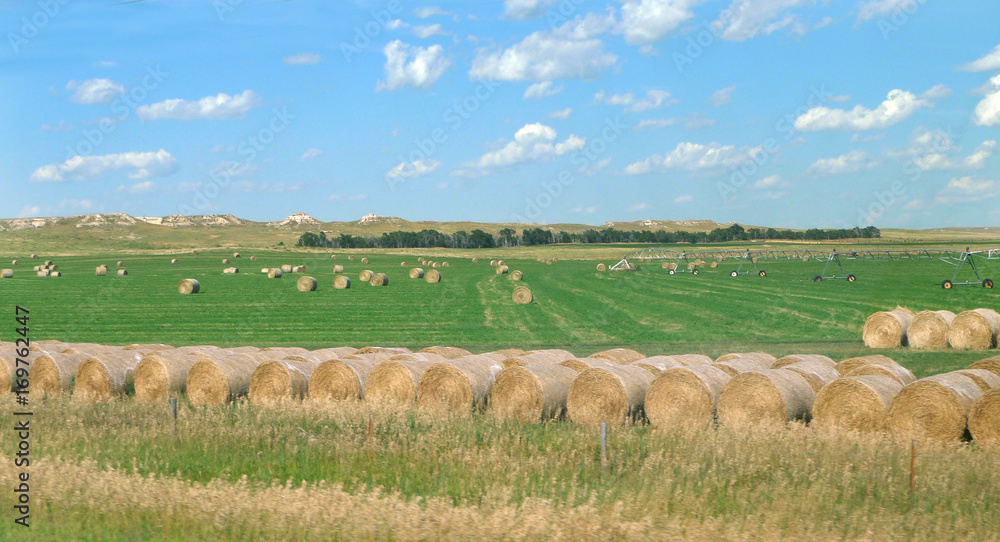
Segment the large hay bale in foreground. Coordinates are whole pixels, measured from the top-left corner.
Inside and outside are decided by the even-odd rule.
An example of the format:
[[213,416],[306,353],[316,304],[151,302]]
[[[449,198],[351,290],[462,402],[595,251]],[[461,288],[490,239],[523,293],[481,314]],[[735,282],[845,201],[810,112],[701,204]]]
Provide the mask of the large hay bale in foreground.
[[517,286],[514,291],[512,297],[514,303],[519,305],[528,304],[532,303],[533,299],[533,295],[530,289],[524,286]]
[[315,291],[317,287],[317,282],[315,278],[310,276],[303,276],[298,279],[296,284],[297,290],[301,292],[308,292]]
[[446,359],[455,359],[472,355],[472,353],[462,348],[443,346],[430,346],[419,350],[419,353],[430,353],[439,355]]
[[715,361],[718,362],[723,362],[737,360],[750,360],[756,362],[765,369],[772,368],[777,359],[771,354],[760,352],[746,352],[742,353],[729,353],[718,357]]
[[378,287],[385,286],[389,285],[389,279],[387,275],[383,273],[377,273],[373,274],[369,281],[370,285]]
[[953,312],[945,310],[932,311],[928,310],[919,312],[914,316],[907,329],[907,342],[909,347],[921,349],[941,349],[948,346],[947,333],[956,316]]
[[391,359],[378,363],[372,370],[367,379],[365,391],[365,399],[368,403],[378,405],[393,403],[403,405],[413,404],[416,400],[417,390],[420,379],[426,370],[437,362],[428,360],[418,359],[405,360]]
[[836,362],[827,356],[812,354],[793,354],[781,357],[770,367],[773,369],[777,369],[805,361],[822,363],[832,368],[836,368]]
[[[4,344],[0,349],[0,394],[8,392],[13,389],[15,380],[17,380],[16,368],[16,354],[13,347],[8,344]],[[34,385],[33,381],[31,384]]]
[[812,424],[818,427],[825,427],[866,432],[877,432],[885,429],[888,411],[892,401],[904,386],[890,376],[868,375],[843,377],[822,388],[817,394],[813,407],[813,415]]
[[570,368],[578,372],[582,372],[592,368],[604,368],[618,365],[610,361],[602,358],[573,358],[573,359],[562,361],[559,365]]
[[605,359],[614,363],[621,365],[626,365],[647,357],[643,354],[634,350],[626,348],[615,348],[596,352],[588,357]]
[[987,358],[975,362],[967,367],[967,369],[984,369],[992,372],[995,374],[1000,375],[1000,356],[995,356]]
[[102,402],[108,402],[118,397],[124,396],[126,386],[132,383],[135,370],[143,357],[141,353],[136,351],[114,350],[90,356],[79,364],[75,380],[73,396],[79,401],[91,403]]
[[172,397],[178,397],[185,392],[188,373],[193,365],[204,357],[200,353],[184,351],[180,353],[169,352],[145,355],[137,367],[134,376],[135,397],[138,402],[147,402],[162,401]]
[[669,369],[687,366],[669,356],[654,356],[641,359],[628,364],[642,368],[651,372],[652,374],[657,375]]
[[269,279],[281,278],[283,276],[283,272],[282,269],[276,268],[272,268],[270,269],[269,269],[267,274]]
[[442,277],[440,272],[434,269],[431,269],[425,273],[424,279],[425,277],[426,282],[431,283],[439,283]]
[[570,386],[578,373],[571,369],[557,365],[529,365],[505,369],[499,375],[490,392],[489,399],[490,410],[495,417],[527,423],[536,423],[549,419],[558,419],[564,415]]
[[528,352],[515,356],[509,356],[505,357],[491,354],[486,357],[499,361],[504,368],[516,366],[559,364],[564,361],[576,359],[569,351],[554,349],[552,350],[537,350]]
[[749,358],[745,359],[733,359],[725,361],[712,363],[712,365],[722,370],[732,377],[736,376],[743,373],[763,371],[764,370],[769,370],[756,359]]
[[872,355],[850,358],[843,360],[836,365],[835,369],[842,375],[847,375],[861,367],[869,365],[898,365],[898,363],[886,356],[880,355]]
[[189,369],[185,385],[189,402],[193,406],[218,406],[247,394],[253,373],[259,365],[267,360],[248,354],[211,353],[209,357],[203,356]]
[[[89,354],[83,354],[49,353],[35,358],[31,363],[30,372],[30,388],[32,393],[39,397],[56,397],[69,392],[80,364],[91,357]],[[0,381],[0,390],[8,390],[10,386],[4,387]]]
[[367,379],[380,360],[377,356],[363,358],[356,354],[356,358],[335,359],[326,361],[316,367],[309,379],[309,398],[313,401],[344,401],[364,399]]
[[730,427],[745,427],[760,423],[784,423],[791,420],[809,420],[815,395],[812,387],[806,379],[798,373],[784,369],[770,369],[757,372],[749,372],[736,375],[725,385],[718,398],[717,410],[720,423]]
[[887,428],[895,434],[912,438],[927,438],[942,441],[956,441],[962,439],[967,429],[967,416],[972,406],[983,394],[982,390],[973,379],[965,375],[954,373],[944,373],[921,379],[903,388],[893,401],[888,412]]
[[672,354],[667,356],[668,357],[678,362],[684,366],[695,366],[713,363],[714,360],[709,356],[701,354]]
[[993,310],[980,308],[962,312],[956,316],[949,329],[947,337],[950,346],[957,349],[975,349],[979,350],[992,348],[997,345],[997,336],[1000,331],[1000,314]]
[[200,283],[195,279],[184,279],[179,283],[178,288],[178,293],[187,295],[198,293],[200,290]]
[[660,428],[708,428],[715,420],[718,395],[731,377],[717,366],[702,365],[669,369],[658,375],[648,389],[644,402],[645,413],[651,424]]
[[866,321],[863,328],[863,341],[868,348],[896,348],[906,344],[906,334],[913,317],[912,312],[900,308],[890,311],[882,311],[872,314]]
[[308,361],[300,361],[288,359],[281,359],[264,362],[256,368],[251,377],[248,392],[248,397],[251,403],[257,405],[272,405],[292,401],[300,401],[307,396],[310,376],[320,363]]
[[440,414],[466,414],[484,408],[490,390],[496,378],[502,369],[501,365],[487,357],[481,356],[470,356],[441,363],[436,363],[426,369],[419,381],[417,395],[417,404],[421,409]]
[[793,371],[804,377],[810,383],[815,393],[828,384],[838,379],[840,376],[836,369],[823,361],[807,360],[783,367],[785,369]]
[[995,450],[1000,450],[1000,389],[995,389],[985,393],[973,405],[968,415],[968,429],[976,444],[984,448]]
[[994,389],[1000,388],[1000,377],[992,372],[984,369],[961,369],[953,372],[970,377],[980,388],[984,393]]
[[359,276],[359,280],[366,282],[370,281],[372,277],[374,274],[374,272],[370,270],[364,270],[360,272]]
[[567,411],[569,419],[581,425],[595,425],[603,422],[612,425],[621,425],[630,420],[635,421],[641,419],[646,392],[655,379],[650,372],[638,367],[623,365],[610,365],[603,368],[588,369],[578,374],[571,384],[567,398]]
[[418,267],[410,269],[409,274],[410,279],[419,279],[424,277],[424,270]]
[[510,271],[509,270],[508,266],[504,265],[498,265],[496,268],[496,274],[506,274]]
[[335,277],[333,285],[335,289],[341,290],[350,288],[351,284],[350,278],[344,275],[339,275]]
[[892,378],[904,386],[908,385],[916,381],[916,377],[907,369],[901,365],[893,364],[869,364],[858,368],[850,372],[846,376],[884,376]]
[[510,279],[513,281],[521,281],[523,278],[523,274],[520,270],[516,270],[510,273]]

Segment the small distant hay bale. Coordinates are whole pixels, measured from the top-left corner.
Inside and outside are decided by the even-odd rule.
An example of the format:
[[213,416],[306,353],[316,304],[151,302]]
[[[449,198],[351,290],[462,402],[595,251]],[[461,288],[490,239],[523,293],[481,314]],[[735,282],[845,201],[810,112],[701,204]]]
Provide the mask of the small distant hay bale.
[[124,396],[126,387],[133,382],[134,372],[143,356],[140,352],[120,350],[116,349],[92,355],[80,363],[76,376],[74,386],[74,398],[79,401],[87,403],[108,402],[116,398]]
[[765,369],[772,368],[777,359],[771,354],[760,352],[748,352],[744,353],[733,353],[725,354],[714,360],[717,362],[722,362],[734,360],[751,360],[756,362]]
[[826,385],[838,379],[840,376],[834,367],[822,361],[812,360],[805,360],[784,367],[784,369],[796,372],[805,378],[813,388],[816,393]]
[[40,270],[35,274],[39,277],[48,277],[50,273],[50,271],[43,269],[44,270]]
[[771,367],[773,369],[779,369],[794,364],[806,361],[813,362],[818,362],[827,365],[831,368],[836,368],[836,362],[827,356],[812,354],[791,354],[778,359],[775,362]]
[[658,375],[648,389],[644,402],[645,414],[653,426],[661,428],[692,428],[697,429],[710,427],[715,419],[718,396],[731,377],[719,368],[709,365],[690,366],[669,369]]
[[509,272],[509,268],[505,265],[498,265],[496,268],[496,274],[506,274]]
[[718,420],[724,425],[731,427],[745,427],[760,423],[784,423],[791,420],[809,421],[815,396],[813,388],[805,378],[796,372],[784,369],[769,369],[756,372],[747,372],[736,375],[725,385],[718,398]]
[[970,377],[981,389],[984,393],[996,388],[1000,388],[1000,377],[992,372],[984,369],[961,369],[953,372]]
[[106,276],[107,272],[107,267],[105,266],[97,266],[95,270],[95,275],[98,276]]
[[716,261],[712,261],[710,264],[710,268],[714,269],[718,267],[718,262]]
[[605,359],[619,365],[625,365],[647,357],[643,354],[635,350],[624,348],[616,348],[597,352],[588,357],[595,358]]
[[149,402],[162,401],[172,397],[178,397],[185,392],[187,376],[192,366],[203,357],[196,353],[184,351],[179,353],[168,352],[152,354],[148,354],[143,357],[136,369],[134,379],[135,397],[138,402]]
[[909,385],[917,380],[911,371],[900,365],[894,364],[885,365],[877,364],[869,364],[858,368],[850,372],[846,376],[885,376],[894,379],[903,386]]
[[234,252],[233,257],[234,258],[240,258],[241,256],[239,252]]
[[364,264],[370,263],[369,262],[368,258],[364,257],[361,259],[361,263]]
[[992,348],[997,346],[997,337],[1000,330],[1000,314],[991,309],[980,308],[962,312],[957,315],[949,328],[947,337],[949,345],[953,348],[978,350]]
[[50,274],[51,277],[60,277],[62,276],[60,271],[52,271]]
[[247,394],[253,373],[259,365],[268,360],[249,354],[237,353],[235,354],[210,354],[212,357],[203,357],[191,366],[186,379],[186,389],[188,400],[192,406],[218,406]]
[[751,260],[753,264],[757,264],[759,260],[758,259],[757,257],[753,257]]
[[370,285],[378,287],[385,286],[389,286],[389,279],[387,275],[383,273],[377,273],[372,275],[369,281]]
[[528,304],[532,303],[534,298],[532,293],[530,289],[524,286],[517,286],[514,291],[512,297],[514,303],[519,305]]
[[711,357],[701,354],[674,354],[666,356],[678,362],[683,366],[696,366],[708,364],[712,364],[714,361]]
[[[76,374],[81,363],[91,357],[91,354],[75,353],[49,353],[37,357],[32,360],[30,370],[30,391],[34,394],[48,398],[53,398],[69,392]],[[0,390],[7,391],[11,387],[0,384]]]
[[431,269],[425,273],[424,277],[427,283],[438,283],[441,281],[442,277],[441,273],[435,269]]
[[804,262],[808,262],[810,258],[810,256],[809,255],[805,255],[802,257],[802,261]]
[[227,265],[231,263],[230,259],[226,258],[225,258],[223,259],[222,260],[222,264]]
[[335,254],[331,254],[331,259],[335,260],[336,258],[337,260],[337,256]]
[[171,259],[171,264],[177,264],[178,262],[178,260],[176,259]]
[[578,373],[569,368],[556,365],[531,365],[520,367],[513,367],[503,370],[498,376],[490,392],[489,399],[490,411],[497,419],[517,421],[523,423],[537,423],[550,419],[560,419],[565,412],[569,390]]
[[605,271],[608,269],[607,268],[606,264],[602,263],[598,263],[596,267],[597,271]]
[[128,275],[128,271],[125,269],[120,269],[117,271],[117,275],[120,276],[126,276]]
[[441,265],[441,267],[450,267],[450,266],[449,262],[442,262]]
[[551,260],[546,260],[545,263],[547,265],[552,265],[553,261]]
[[191,250],[191,254],[193,255],[197,255],[198,253],[199,252],[195,249],[196,250]]
[[475,257],[471,259],[472,263],[478,263],[479,259]]
[[638,367],[623,365],[610,365],[606,367],[589,369],[578,374],[571,384],[567,398],[567,410],[569,419],[578,424],[585,425],[595,425],[603,422],[612,425],[624,425],[628,420],[637,421],[642,417],[643,405],[648,388],[654,382],[654,377],[650,372]]
[[420,379],[417,392],[417,404],[419,408],[437,414],[468,414],[484,408],[490,390],[502,368],[500,364],[485,356],[468,356],[434,364],[428,367]]
[[185,295],[198,293],[200,290],[200,283],[195,279],[184,279],[179,283],[178,288],[178,292]]
[[38,258],[37,254],[31,254],[30,257],[32,259],[36,259]]
[[370,373],[366,382],[365,399],[369,404],[382,405],[392,403],[403,405],[410,405],[416,401],[417,389],[420,379],[426,370],[436,362],[427,360],[400,360],[392,359],[378,363]]
[[408,267],[408,263],[406,261],[402,261],[400,264],[401,267]]
[[497,262],[497,266],[504,266],[505,264],[506,263],[502,260],[498,260]]
[[289,264],[285,264],[280,267],[280,270],[284,273],[291,273],[293,268],[293,266]]
[[350,255],[349,258],[350,261],[354,261],[355,260],[355,256],[354,255]]
[[0,278],[13,278],[14,273],[12,269],[3,269],[0,273]]
[[302,265],[304,266],[293,266],[292,272],[297,274],[298,273],[303,273],[307,271],[307,270],[306,266]]
[[250,259],[251,261],[256,262],[258,258],[254,255],[255,256],[251,256]]
[[126,264],[122,261],[117,261],[116,265],[119,267],[124,267],[125,265]]
[[409,275],[411,279],[419,279],[424,277],[424,270],[418,267],[417,268],[413,268],[409,270]]
[[350,278],[344,275],[339,275],[334,278],[334,289],[342,290],[350,288],[351,284]]
[[341,273],[345,270],[344,269],[343,265],[341,265],[337,264],[339,265],[334,265],[333,270],[334,273]]
[[495,267],[497,264],[496,265],[496,260],[491,260],[490,263],[490,265]]
[[992,372],[995,374],[1000,375],[1000,356],[994,356],[980,360],[968,366],[967,369],[984,369]]
[[842,375],[846,375],[851,373],[861,367],[874,364],[877,365],[897,365],[899,364],[887,356],[881,355],[869,355],[845,359],[838,363],[835,368]]
[[888,411],[893,400],[904,387],[892,377],[876,375],[847,376],[837,380],[817,392],[813,408],[812,424],[816,426],[864,432],[879,432],[885,429]]
[[374,274],[374,272],[370,270],[363,270],[359,275],[359,280],[360,280],[364,282],[370,281],[372,277]]
[[267,274],[270,279],[280,278],[284,275],[282,269],[276,268],[270,268]]
[[440,263],[438,262],[431,262],[431,267],[434,268],[440,267]]
[[224,275],[225,274],[237,274],[239,273],[239,269],[235,267],[230,267],[223,270]]
[[256,368],[252,375],[248,389],[248,397],[251,403],[257,405],[272,405],[285,403],[291,401],[301,401],[307,396],[309,385],[309,379],[319,364],[315,362],[282,359],[264,362]]
[[431,347],[426,347],[420,350],[419,353],[427,353],[439,355],[446,359],[455,359],[472,355],[472,353],[462,348],[443,346],[429,346]]
[[310,276],[303,276],[298,279],[296,286],[299,292],[308,292],[315,291],[317,287],[317,282],[315,278]]
[[907,342],[910,347],[921,349],[941,349],[948,346],[947,333],[956,316],[953,312],[945,310],[931,311],[927,310],[916,313],[907,329]]
[[957,441],[962,439],[966,431],[968,415],[973,405],[983,394],[982,390],[973,379],[965,375],[954,373],[943,373],[921,379],[903,388],[893,400],[888,412],[887,428],[894,434],[911,438],[927,438],[940,441]]
[[994,450],[1000,450],[1000,389],[995,389],[986,393],[975,402],[968,415],[968,429],[976,444],[984,448]]
[[520,270],[516,270],[509,274],[512,281],[521,281],[523,278],[523,274]]
[[33,271],[37,272],[43,270],[43,266],[34,266],[33,269]]
[[268,273],[270,269],[268,268],[262,268],[260,271],[261,274],[266,274]]
[[863,341],[868,348],[896,348],[906,344],[907,329],[913,318],[912,313],[898,308],[892,311],[882,311],[872,314],[866,321],[863,328]]

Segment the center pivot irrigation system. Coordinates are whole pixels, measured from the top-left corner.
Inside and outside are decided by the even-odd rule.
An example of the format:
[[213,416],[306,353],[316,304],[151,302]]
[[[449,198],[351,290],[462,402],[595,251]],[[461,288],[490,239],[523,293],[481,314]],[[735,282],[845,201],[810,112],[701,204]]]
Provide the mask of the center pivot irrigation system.
[[[895,250],[881,249],[864,249],[841,252],[804,249],[788,250],[763,249],[759,250],[743,249],[684,252],[671,249],[653,248],[633,252],[627,255],[618,263],[610,267],[610,271],[629,271],[639,269],[638,263],[662,260],[675,260],[670,267],[670,274],[688,272],[698,276],[697,266],[690,265],[692,261],[713,260],[720,262],[731,260],[738,263],[737,267],[728,273],[733,277],[755,274],[762,278],[767,275],[766,271],[758,266],[759,262],[767,260],[813,260],[825,262],[822,272],[814,277],[814,281],[835,280],[857,281],[857,276],[844,270],[844,261],[881,261],[940,260],[956,267],[952,278],[942,282],[943,289],[951,289],[956,286],[981,286],[991,290],[994,285],[993,279],[982,277],[983,260],[1000,260],[1000,248],[977,250],[973,251],[967,247],[965,251],[941,248],[899,249]],[[959,273],[966,267],[970,267],[976,279],[958,282]],[[832,265],[836,267],[830,275]]]

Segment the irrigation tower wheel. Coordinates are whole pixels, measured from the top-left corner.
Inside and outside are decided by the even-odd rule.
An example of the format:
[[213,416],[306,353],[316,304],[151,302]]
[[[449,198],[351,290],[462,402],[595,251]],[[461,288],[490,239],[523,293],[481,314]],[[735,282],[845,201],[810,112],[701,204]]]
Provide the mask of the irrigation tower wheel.
[[823,280],[823,277],[820,275],[816,275],[813,280],[816,282],[819,282]]
[[697,268],[693,270],[692,269],[692,273],[695,275],[697,275],[699,274],[699,270]]
[[762,270],[760,270],[758,274],[759,274],[760,277],[765,277],[766,275],[766,271]]
[[731,272],[731,276],[733,277],[737,277],[738,276],[738,272],[734,270],[734,271]]
[[855,282],[856,280],[856,276],[852,274],[849,274],[847,277],[847,281],[850,282]]
[[993,288],[994,284],[992,280],[988,278],[983,281],[983,284],[984,288],[991,289]]
[[673,269],[669,269],[668,272],[669,275],[673,275],[675,274],[675,270]]
[[945,280],[942,284],[943,289],[952,289],[953,285],[952,281],[948,280]]

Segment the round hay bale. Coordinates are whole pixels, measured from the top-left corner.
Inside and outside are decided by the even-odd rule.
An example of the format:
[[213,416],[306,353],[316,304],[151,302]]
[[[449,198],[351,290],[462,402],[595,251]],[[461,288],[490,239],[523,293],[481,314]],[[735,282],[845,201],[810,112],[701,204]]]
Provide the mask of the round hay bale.
[[276,268],[270,268],[267,274],[269,279],[281,278],[283,275],[282,269]]
[[178,288],[178,292],[185,295],[198,293],[200,290],[200,283],[195,279],[184,279],[179,283]]
[[119,269],[117,273],[118,276],[126,276],[128,275],[128,271],[125,269]]
[[718,262],[716,261],[712,261],[710,264],[710,268],[714,269],[718,267]]
[[293,269],[293,266],[289,264],[285,264],[280,267],[280,270],[284,273],[291,273]]
[[54,271],[50,273],[50,276],[55,277],[60,277],[62,276],[60,271]]
[[666,356],[678,362],[683,366],[698,366],[713,363],[713,359],[707,355],[697,354],[673,354],[673,355]]
[[968,366],[967,369],[984,369],[992,372],[995,374],[1000,375],[1000,356],[994,356],[980,360]]
[[439,283],[442,277],[440,272],[434,269],[431,269],[425,273],[424,279],[425,277],[426,282],[431,283]]
[[41,266],[34,266],[33,271],[37,272],[43,270],[43,267]]
[[193,406],[218,406],[247,394],[253,373],[259,365],[269,360],[246,353],[211,353],[209,357],[203,356],[191,366],[187,376],[185,386],[189,402]]
[[506,263],[502,260],[498,260],[497,262],[497,266],[504,266],[505,264]]
[[387,275],[383,273],[377,273],[372,275],[369,282],[371,286],[381,287],[382,286],[388,286],[389,282],[389,279]]
[[661,269],[670,269],[670,262],[663,262],[661,265]]
[[869,365],[897,365],[899,364],[887,356],[881,355],[869,355],[845,359],[838,363],[835,368],[842,375],[846,375],[851,373],[861,367]]
[[374,272],[370,270],[363,270],[359,275],[359,279],[363,282],[367,282],[371,280],[371,279],[374,274]]
[[441,265],[441,267],[450,267],[449,262],[442,262]]
[[13,270],[11,269],[3,269],[0,273],[0,278],[13,278]]
[[655,356],[644,358],[627,364],[645,369],[655,375],[657,375],[671,368],[685,367],[686,366],[669,356]]
[[578,372],[558,365],[529,365],[505,369],[498,376],[490,392],[489,403],[491,412],[497,419],[517,421],[523,423],[537,423],[549,419],[559,419],[565,413],[569,389]]
[[355,260],[355,256],[354,255],[350,255],[349,258],[350,261],[354,261]]
[[365,392],[365,400],[371,404],[380,405],[392,403],[403,405],[413,404],[416,400],[417,388],[420,379],[426,370],[436,362],[422,359],[404,360],[391,359],[378,363],[368,376]]
[[559,365],[570,368],[578,372],[582,372],[592,368],[604,368],[618,365],[610,361],[602,358],[574,358],[560,362]]
[[596,267],[597,271],[602,271],[602,272],[607,270],[607,268],[606,264],[602,263],[598,263]]
[[197,255],[198,253],[198,251],[196,250],[192,250],[191,253],[193,255]]
[[661,428],[687,428],[698,429],[710,427],[715,419],[718,396],[731,377],[719,368],[709,365],[690,366],[669,369],[658,375],[648,389],[644,402],[645,414],[652,425]]
[[967,376],[973,380],[981,389],[984,393],[996,388],[1000,388],[1000,377],[992,372],[984,369],[961,369],[953,372]]
[[241,256],[239,252],[234,252],[233,257],[234,258],[240,258]]
[[510,274],[510,279],[513,281],[521,281],[523,278],[523,274],[520,270],[516,270],[511,273]]
[[36,259],[38,258],[37,254],[31,254],[30,257],[32,259]]
[[251,256],[250,259],[252,262],[256,262],[258,258],[254,255],[255,256]]
[[309,379],[309,397],[311,401],[343,401],[364,399],[366,381],[372,371],[381,361],[378,356],[327,360],[315,368]]
[[467,414],[484,407],[490,390],[502,366],[489,358],[482,356],[468,356],[434,364],[428,367],[420,379],[417,392],[417,404],[419,408],[438,414]]
[[727,361],[715,362],[711,365],[718,367],[732,377],[734,377],[742,373],[763,371],[768,369],[756,360],[752,359],[732,359]]
[[223,270],[224,275],[225,274],[237,274],[239,273],[239,269],[235,267],[230,267]]
[[533,295],[530,289],[524,286],[517,286],[514,291],[512,297],[514,303],[519,305],[528,304],[532,303],[533,299]]
[[18,261],[17,259],[13,259],[12,261],[12,265],[14,266],[18,265]]
[[339,275],[334,278],[334,289],[342,290],[350,288],[351,284],[350,278],[344,275]]
[[957,441],[962,439],[966,431],[968,414],[973,405],[983,394],[982,390],[973,379],[965,375],[954,373],[945,373],[924,378],[904,387],[893,400],[888,412],[887,428],[894,434],[913,438],[927,438],[942,441]]
[[804,262],[808,262],[810,258],[810,256],[809,255],[805,255],[802,257],[802,261]]
[[116,265],[119,267],[124,267],[124,265],[125,265],[123,261],[117,261]]
[[894,364],[884,365],[874,364],[859,367],[844,376],[885,376],[894,379],[903,386],[909,385],[917,380],[911,371],[900,365]]
[[124,395],[126,386],[133,382],[134,371],[143,357],[140,352],[120,350],[112,350],[89,356],[86,360],[80,361],[74,384],[74,398],[81,402],[90,403],[107,402]]
[[303,400],[307,394],[310,376],[320,363],[315,362],[284,359],[264,362],[253,371],[248,389],[248,398],[253,405],[272,405]]
[[420,350],[419,353],[423,353],[436,354],[441,356],[445,359],[455,359],[472,355],[472,353],[462,348],[442,346],[430,346]]
[[270,269],[268,268],[262,268],[260,271],[261,274],[266,274],[268,273]]
[[505,369],[511,367],[518,366],[559,364],[565,361],[576,359],[571,356],[568,358],[551,352],[539,351],[532,351],[516,356],[499,358],[493,355],[489,355],[490,358],[500,362]]
[[478,263],[479,259],[475,257],[473,257],[471,261],[473,262],[471,263]]
[[560,349],[539,349],[525,352],[523,355],[528,356],[533,356],[544,355],[553,357],[558,360],[565,360],[574,359],[576,356],[572,353],[566,350]]
[[307,271],[306,266],[293,266],[292,271],[294,273],[303,273]]
[[315,278],[310,276],[303,276],[298,279],[296,286],[299,292],[308,292],[315,291],[317,287],[317,282]]
[[[72,383],[81,363],[91,357],[91,354],[75,353],[49,353],[37,357],[31,362],[30,373],[30,391],[40,397],[57,397],[64,393],[69,393]],[[0,390],[10,390],[10,384],[5,386],[0,381]]]
[[750,352],[746,353],[733,353],[725,354],[714,360],[717,362],[722,362],[734,360],[751,360],[757,362],[763,369],[772,368],[777,359],[771,354],[759,352]]
[[361,259],[361,263],[364,264],[370,263],[369,262],[368,258],[364,257]]
[[783,368],[790,365],[802,362],[818,362],[827,365],[831,368],[836,368],[836,362],[827,356],[812,354],[791,354],[778,359],[775,362],[770,368],[775,369]]
[[753,264],[757,264],[758,263],[758,259],[757,257],[753,257],[751,260]]
[[810,360],[806,360],[783,367],[786,369],[797,373],[804,377],[812,387],[814,392],[817,392],[826,385],[838,379],[840,376],[834,367],[822,361]]
[[401,267],[408,267],[408,263],[406,261],[402,261],[400,264]]
[[497,265],[496,260],[491,260],[490,263],[490,265],[495,267]]
[[984,309],[980,308],[962,312],[956,316],[948,331],[947,338],[950,346],[957,349],[987,349],[997,346],[997,335],[1000,330],[1000,314],[991,309]]
[[784,423],[791,420],[809,421],[815,396],[813,388],[805,378],[796,372],[784,369],[770,369],[757,372],[747,372],[736,375],[725,385],[718,398],[717,412],[720,423],[730,427],[743,427],[761,423]]
[[1000,389],[995,389],[985,393],[975,402],[968,415],[968,429],[976,444],[984,448],[994,450],[1000,450]]
[[50,271],[46,270],[42,270],[37,272],[37,276],[40,277],[47,277],[50,275]]
[[890,376],[872,375],[845,376],[822,388],[817,394],[813,407],[813,415],[812,424],[816,426],[864,432],[879,432],[885,429],[888,411],[893,400],[903,388],[902,384]]
[[171,264],[177,264],[178,262],[178,260],[176,259],[171,259]]
[[509,272],[509,268],[505,265],[498,265],[496,268],[496,274],[506,274]]
[[641,418],[646,392],[654,380],[654,376],[647,371],[638,367],[623,365],[610,365],[606,367],[588,369],[578,374],[571,384],[567,397],[567,411],[569,419],[578,424],[585,425],[595,425],[603,422],[612,425],[622,425],[630,419],[636,421]]
[[153,354],[149,354],[143,357],[136,369],[134,379],[135,397],[138,402],[149,402],[162,401],[172,397],[178,397],[185,392],[187,376],[192,366],[204,357],[194,352],[185,351],[178,353],[170,352]]
[[95,275],[98,276],[106,276],[107,272],[107,268],[103,266],[98,266],[95,271]]
[[337,260],[337,256],[335,254],[331,254],[331,259],[335,260],[336,258]]
[[334,273],[341,273],[345,270],[344,269],[343,265],[341,265],[337,264],[339,265],[334,265],[333,270]]
[[230,264],[230,259],[226,258],[225,258],[223,259],[222,260],[222,264],[226,265]]
[[914,316],[907,329],[907,342],[910,347],[921,349],[941,349],[948,346],[947,336],[948,330],[956,316],[953,312],[945,310],[931,311],[920,311]]
[[647,357],[643,354],[634,350],[625,348],[616,348],[598,352],[588,356],[591,358],[598,358],[605,359],[619,365],[626,365]]
[[872,314],[866,321],[863,328],[863,340],[865,345],[870,348],[896,348],[906,344],[907,329],[913,317],[905,311],[897,309],[892,311],[882,311]]
[[419,268],[413,268],[409,270],[409,275],[411,279],[417,279],[424,278],[424,269],[417,267]]

